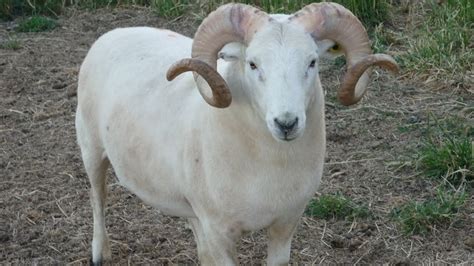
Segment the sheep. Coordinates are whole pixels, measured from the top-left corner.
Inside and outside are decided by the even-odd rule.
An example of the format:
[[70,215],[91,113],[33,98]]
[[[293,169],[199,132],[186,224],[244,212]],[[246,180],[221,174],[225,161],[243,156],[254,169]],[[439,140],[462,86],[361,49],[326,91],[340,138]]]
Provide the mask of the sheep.
[[270,15],[254,7],[241,4],[225,4],[209,14],[197,30],[194,40],[168,30],[143,27],[116,29],[102,36],[93,45],[80,68],[76,120],[77,138],[86,172],[91,184],[91,202],[93,214],[92,262],[97,265],[111,257],[105,225],[104,209],[106,194],[105,171],[112,166],[120,183],[144,201],[167,214],[187,218],[196,240],[199,260],[204,265],[237,265],[236,242],[243,232],[264,229],[269,233],[267,265],[289,264],[291,240],[305,207],[319,186],[324,164],[325,146],[324,96],[318,72],[319,57],[330,56],[331,47],[338,46],[345,55],[348,67],[338,94],[340,101],[347,106],[358,102],[366,90],[372,67],[377,65],[392,71],[397,71],[397,64],[389,55],[372,53],[366,31],[357,18],[341,5],[326,2],[311,4],[291,15]]

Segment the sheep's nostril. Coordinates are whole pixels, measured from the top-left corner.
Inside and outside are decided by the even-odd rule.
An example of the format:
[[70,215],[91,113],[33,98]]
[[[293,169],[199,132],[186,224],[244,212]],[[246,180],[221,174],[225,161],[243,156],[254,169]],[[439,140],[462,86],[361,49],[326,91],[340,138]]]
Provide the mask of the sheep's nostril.
[[274,119],[274,121],[279,130],[286,135],[287,135],[295,129],[298,123],[298,117],[297,117],[292,120],[280,120],[277,118]]

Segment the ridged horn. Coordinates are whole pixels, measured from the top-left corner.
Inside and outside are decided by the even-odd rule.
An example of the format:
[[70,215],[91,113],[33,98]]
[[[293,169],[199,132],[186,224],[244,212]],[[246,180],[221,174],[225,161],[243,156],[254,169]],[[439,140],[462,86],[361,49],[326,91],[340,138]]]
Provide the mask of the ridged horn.
[[344,76],[343,81],[338,92],[338,98],[343,105],[351,105],[357,103],[362,97],[366,91],[372,70],[372,66],[376,65],[394,72],[398,71],[398,66],[394,59],[390,56],[385,54],[379,54],[373,55],[367,33],[361,22],[347,9],[339,4],[326,2],[310,4],[306,6],[290,18],[291,22],[298,23],[304,27],[306,31],[310,33],[315,41],[327,39],[334,41],[339,46],[340,46],[345,54],[347,63],[347,71]]
[[[227,43],[234,42],[239,42],[247,45],[263,23],[269,19],[268,15],[264,12],[254,7],[242,4],[228,4],[220,7],[210,14],[200,25],[195,35],[192,48],[192,59],[187,59],[179,61],[172,66],[168,71],[167,76],[169,80],[186,71],[193,71],[194,77],[199,91],[206,102],[212,106],[220,108],[228,107],[232,101],[232,97],[229,89],[224,79],[218,73],[216,69],[217,65],[218,53]],[[210,87],[212,93],[212,97],[208,96],[205,92]]]

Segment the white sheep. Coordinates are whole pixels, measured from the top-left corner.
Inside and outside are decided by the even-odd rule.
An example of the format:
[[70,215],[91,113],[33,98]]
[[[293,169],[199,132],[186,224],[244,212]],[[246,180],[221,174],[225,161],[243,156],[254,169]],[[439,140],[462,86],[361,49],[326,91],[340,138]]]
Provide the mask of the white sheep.
[[[321,55],[329,54],[328,49],[337,43],[346,56],[348,69],[338,94],[341,102],[347,105],[356,103],[366,90],[372,65],[379,65],[392,70],[398,69],[395,61],[388,55],[372,54],[365,29],[352,13],[337,3],[310,4],[294,15],[269,15],[253,7],[240,4],[223,5],[208,16],[199,27],[194,40],[170,31],[145,27],[116,29],[99,38],[89,52],[80,69],[76,120],[77,136],[87,174],[90,180],[94,223],[92,257],[94,264],[111,257],[105,226],[104,209],[106,194],[105,171],[111,163],[120,182],[144,201],[170,215],[186,217],[191,225],[197,244],[199,258],[202,264],[231,265],[237,264],[235,243],[242,232],[267,228],[269,237],[267,265],[288,264],[291,240],[306,205],[317,189],[322,175],[325,150],[324,96],[318,73],[318,60]],[[174,78],[185,71],[193,71],[194,75],[186,73]]]

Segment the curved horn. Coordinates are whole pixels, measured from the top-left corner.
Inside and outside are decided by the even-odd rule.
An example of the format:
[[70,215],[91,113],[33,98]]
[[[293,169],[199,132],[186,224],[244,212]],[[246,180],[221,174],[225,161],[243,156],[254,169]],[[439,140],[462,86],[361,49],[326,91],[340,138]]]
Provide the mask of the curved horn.
[[366,30],[360,21],[346,8],[338,4],[324,2],[326,3],[316,3],[308,5],[298,12],[293,15],[289,20],[299,23],[304,27],[306,31],[311,33],[313,39],[318,40],[329,39],[334,41],[341,47],[345,54],[347,61],[347,71],[344,77],[343,82],[338,92],[338,97],[341,103],[345,105],[349,105],[357,103],[365,93],[372,69],[371,66],[377,65],[392,71],[398,71],[398,66],[395,61],[388,55],[372,55],[369,39]]
[[208,83],[211,88],[213,93],[213,97],[210,97],[204,94],[202,94],[205,101],[211,105],[220,108],[224,108],[229,106],[231,102],[232,98],[230,91],[225,81],[217,71],[209,65],[200,60],[192,59],[182,59],[174,64],[170,67],[167,73],[167,80],[170,81],[182,73],[189,71],[194,71],[205,79]]
[[[395,73],[399,70],[396,62],[391,56],[384,54],[373,54],[367,56],[352,66],[347,71],[340,89],[338,92],[338,97],[341,103],[347,106],[357,103],[363,95],[366,89],[367,84],[369,75],[366,70],[373,65],[379,66]],[[366,76],[361,78],[364,73],[364,71]],[[363,88],[359,88],[359,86],[364,86]]]
[[[220,7],[216,10],[208,15],[199,27],[195,35],[192,48],[192,59],[179,61],[169,69],[168,77],[174,77],[186,71],[194,71],[194,77],[199,91],[207,103],[215,107],[223,108],[229,106],[232,99],[230,91],[224,80],[216,71],[217,65],[218,53],[227,43],[234,42],[239,42],[248,44],[263,22],[267,21],[269,18],[266,13],[256,8],[242,4],[228,4]],[[206,96],[206,92],[209,86],[212,91],[213,97]]]

